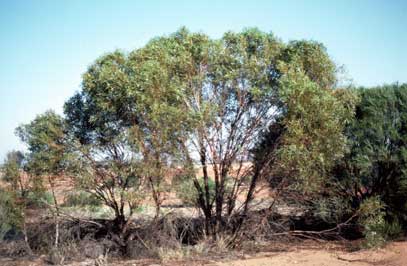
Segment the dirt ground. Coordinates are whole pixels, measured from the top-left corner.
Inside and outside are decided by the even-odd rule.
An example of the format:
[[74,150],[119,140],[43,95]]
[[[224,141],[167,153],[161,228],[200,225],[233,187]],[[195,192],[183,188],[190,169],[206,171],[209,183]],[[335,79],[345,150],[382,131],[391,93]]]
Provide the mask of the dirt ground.
[[[346,251],[343,246],[334,245],[330,243],[322,244],[292,245],[286,251],[277,249],[274,251],[260,252],[256,254],[246,255],[242,254],[236,255],[239,259],[233,258],[233,254],[225,257],[216,259],[190,259],[182,261],[176,261],[161,263],[156,260],[131,260],[110,262],[102,266],[157,266],[161,265],[166,266],[205,266],[304,266],[366,266],[370,265],[375,266],[407,266],[407,241],[389,243],[385,248],[354,251]],[[31,260],[23,260],[15,261],[5,258],[0,258],[0,266],[33,266],[48,265],[44,262],[44,258],[38,258]],[[87,260],[87,261],[68,264],[65,264],[69,266],[89,266],[100,265],[94,260]]]
[[236,260],[213,264],[217,266],[292,266],[296,265],[307,266],[363,266],[371,265],[384,266],[407,266],[407,242],[396,242],[390,244],[384,248],[375,250],[366,250],[354,252],[350,252],[334,250],[314,249],[295,249],[288,252],[272,253],[264,254],[259,257],[251,258],[243,260]]

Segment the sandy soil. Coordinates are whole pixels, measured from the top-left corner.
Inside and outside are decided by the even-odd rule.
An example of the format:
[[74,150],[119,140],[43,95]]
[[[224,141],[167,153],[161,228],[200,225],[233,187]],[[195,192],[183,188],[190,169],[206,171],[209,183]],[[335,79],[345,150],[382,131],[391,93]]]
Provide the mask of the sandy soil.
[[[352,252],[343,250],[344,247],[332,246],[328,243],[326,246],[322,245],[293,246],[286,251],[277,251],[265,252],[249,255],[244,255],[242,259],[233,259],[231,255],[228,259],[209,260],[211,259],[201,260],[193,259],[182,261],[176,261],[164,263],[160,263],[156,260],[132,260],[111,262],[103,266],[157,266],[161,265],[166,266],[196,266],[200,265],[204,266],[370,266],[407,266],[407,241],[402,242],[395,242],[388,244],[385,248],[358,251]],[[0,265],[9,266],[32,266],[49,265],[44,262],[44,258],[39,258],[31,260],[21,260],[15,261],[5,258],[0,258]],[[66,264],[70,266],[90,266],[97,265],[94,260],[86,260],[88,261]]]
[[307,249],[293,250],[288,252],[272,253],[264,254],[260,257],[251,258],[243,260],[236,260],[212,264],[218,266],[292,266],[296,265],[307,266],[363,266],[371,265],[382,266],[407,266],[407,242],[394,242],[382,249],[357,251],[358,252],[348,252],[335,250],[313,249]]

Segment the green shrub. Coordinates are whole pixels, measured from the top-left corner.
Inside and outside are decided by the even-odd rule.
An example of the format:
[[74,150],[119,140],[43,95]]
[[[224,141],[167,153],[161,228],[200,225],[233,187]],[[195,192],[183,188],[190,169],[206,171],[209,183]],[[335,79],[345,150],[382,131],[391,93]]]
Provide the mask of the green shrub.
[[[190,206],[197,206],[198,202],[198,192],[195,186],[192,178],[184,178],[179,180],[175,183],[176,193],[178,198],[182,200],[183,204]],[[215,198],[215,183],[213,179],[208,179],[208,184],[210,200],[212,202]],[[232,188],[232,179],[228,178],[225,183],[225,195],[227,195],[231,192]],[[198,181],[203,190],[204,188],[204,181],[203,177],[199,177]]]
[[8,191],[0,190],[0,240],[2,240],[7,233],[11,231],[17,232],[20,230],[23,220],[22,210],[18,204],[14,194]]
[[371,197],[363,201],[359,209],[360,214],[359,221],[364,229],[363,233],[365,238],[364,245],[368,248],[383,246],[387,239],[386,231],[385,210],[385,206],[379,197]]
[[[183,204],[187,205],[188,206],[197,206],[198,202],[198,192],[193,182],[193,178],[186,178],[182,180],[175,186],[176,188],[176,193],[178,198],[182,200]],[[214,199],[215,191],[215,183],[212,179],[208,179],[208,184],[210,197],[211,201]],[[204,181],[203,177],[202,177],[198,179],[198,181],[203,189],[204,186]]]
[[350,207],[349,200],[345,198],[342,198],[338,196],[332,196],[334,197],[323,198],[317,199],[313,204],[313,212],[316,217],[322,220],[327,223],[338,223],[347,215],[348,215],[351,209]]
[[359,202],[360,195],[364,198],[378,196],[385,205],[386,217],[386,222],[398,220],[403,228],[407,232],[407,109],[407,84],[396,84],[370,88],[360,88],[356,90],[360,100],[357,105],[354,119],[349,123],[345,130],[349,150],[334,171],[336,177],[348,191],[355,191],[352,196],[355,202]]
[[384,232],[388,240],[389,239],[395,239],[399,237],[403,234],[403,228],[399,221],[397,220],[395,220],[391,222],[385,222],[384,228]]
[[94,195],[90,193],[83,191],[79,191],[77,192],[73,192],[68,194],[65,198],[65,200],[63,206],[68,207],[78,206],[82,207],[89,206],[93,206],[98,207],[102,205],[99,199]]
[[46,191],[43,191],[39,192],[29,192],[26,197],[26,205],[32,207],[46,207],[54,204],[54,200],[51,192]]

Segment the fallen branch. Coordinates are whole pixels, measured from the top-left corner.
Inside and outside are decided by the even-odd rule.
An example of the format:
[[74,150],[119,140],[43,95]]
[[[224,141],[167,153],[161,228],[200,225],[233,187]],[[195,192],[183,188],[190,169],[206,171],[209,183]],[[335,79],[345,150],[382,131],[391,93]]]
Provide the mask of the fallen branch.
[[273,236],[288,235],[301,236],[306,237],[310,237],[310,235],[317,235],[321,237],[321,236],[325,235],[336,234],[336,231],[343,227],[348,225],[353,219],[359,215],[359,213],[357,212],[344,222],[336,225],[335,227],[328,229],[320,231],[316,231],[298,230],[294,230],[286,232],[276,233],[270,234]]

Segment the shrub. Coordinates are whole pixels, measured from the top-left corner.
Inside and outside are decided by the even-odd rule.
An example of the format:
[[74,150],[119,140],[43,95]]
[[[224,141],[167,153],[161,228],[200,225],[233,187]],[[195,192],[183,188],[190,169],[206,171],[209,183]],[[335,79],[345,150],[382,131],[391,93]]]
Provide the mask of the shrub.
[[102,205],[100,201],[95,195],[88,193],[84,191],[79,191],[77,192],[73,192],[68,194],[65,198],[65,200],[63,206],[67,207],[78,206],[82,207],[89,206],[93,206],[98,207]]
[[407,84],[394,84],[371,88],[360,88],[356,90],[361,101],[356,105],[355,119],[344,129],[349,145],[349,150],[334,172],[336,177],[347,189],[347,193],[351,193],[355,204],[359,204],[361,198],[366,198],[378,196],[386,206],[386,221],[391,222],[397,220],[407,232],[407,122]]
[[0,190],[0,240],[4,239],[7,234],[11,232],[16,233],[19,231],[23,221],[22,210],[18,204],[14,194],[8,191]]
[[[179,181],[176,185],[176,189],[177,197],[182,200],[183,204],[190,206],[197,206],[198,202],[197,203],[198,197],[198,193],[194,185],[192,177],[188,179],[184,179]],[[209,179],[208,180],[208,184],[210,196],[211,201],[213,201],[215,193],[215,184],[213,180]],[[204,187],[204,180],[202,176],[198,181],[200,183],[201,187]]]
[[[190,206],[197,206],[198,202],[197,203],[198,197],[198,192],[195,186],[192,178],[183,178],[175,182],[175,187],[176,193],[178,198],[182,200],[183,204]],[[210,196],[210,202],[213,202],[215,197],[215,183],[212,179],[208,179],[209,194]],[[225,195],[228,195],[232,190],[232,183],[231,178],[228,178],[225,183]],[[201,187],[204,188],[204,180],[202,176],[198,181]]]
[[383,246],[387,239],[386,231],[385,210],[385,206],[379,197],[372,197],[365,200],[361,205],[359,209],[360,215],[359,220],[364,229],[363,233],[365,238],[364,245],[369,248]]
[[39,192],[29,192],[26,197],[26,205],[32,207],[37,207],[41,208],[42,207],[46,207],[54,204],[54,200],[52,195],[50,192],[46,191],[43,191]]
[[395,220],[391,222],[385,222],[384,228],[384,232],[388,240],[389,239],[395,239],[399,237],[403,234],[403,230],[402,226],[398,220]]
[[348,199],[337,196],[331,196],[333,197],[323,198],[317,199],[313,204],[313,214],[318,218],[327,223],[338,223],[344,219],[342,218],[349,214],[350,210],[351,210],[350,205]]

